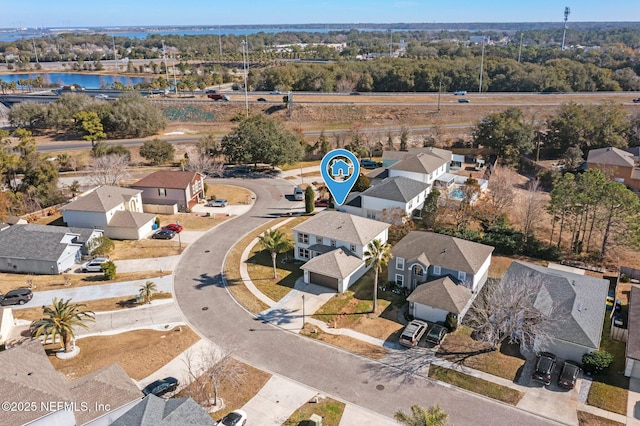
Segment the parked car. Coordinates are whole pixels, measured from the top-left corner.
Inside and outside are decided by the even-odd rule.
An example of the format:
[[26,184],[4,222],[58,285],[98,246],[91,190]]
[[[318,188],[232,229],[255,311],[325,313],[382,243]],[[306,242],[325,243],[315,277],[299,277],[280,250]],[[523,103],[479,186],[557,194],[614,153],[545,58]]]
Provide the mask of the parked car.
[[426,338],[427,341],[436,345],[440,344],[444,338],[447,332],[447,328],[439,324],[435,324],[428,332]]
[[296,186],[294,189],[293,196],[295,201],[300,201],[304,200],[304,193],[302,189],[300,187]]
[[173,377],[167,377],[161,380],[157,380],[150,384],[145,387],[142,391],[145,396],[151,394],[158,396],[161,396],[169,392],[176,390],[179,384],[178,380]]
[[278,90],[272,90],[274,91],[270,91],[269,94],[274,95],[278,95],[282,93]]
[[558,379],[558,385],[567,389],[572,389],[576,386],[577,379],[580,373],[581,369],[578,365],[570,361],[565,361],[563,365],[562,370]]
[[95,99],[101,99],[105,100],[109,99],[109,96],[105,94],[99,94],[95,96]]
[[207,207],[226,207],[227,205],[227,200],[225,199],[212,199],[214,200],[209,200],[206,204]]
[[215,101],[221,100],[225,101],[229,101],[231,99],[226,95],[218,93],[210,93],[206,95],[208,96],[207,97]]
[[458,101],[460,103],[470,103],[470,100],[465,98],[459,98]]
[[362,167],[366,169],[375,169],[378,167],[378,163],[375,161],[368,159],[363,159],[359,161],[361,166]]
[[103,264],[109,261],[109,259],[105,257],[99,257],[92,259],[92,260],[81,265],[81,271],[84,272],[102,272],[102,267],[101,269],[102,264]]
[[162,227],[161,229],[164,230],[169,230],[178,233],[182,231],[183,230],[183,226],[175,223],[173,223]]
[[31,290],[27,288],[17,288],[19,289],[10,290],[4,295],[0,294],[0,305],[4,306],[13,305],[23,305],[29,301],[33,298],[33,294]]
[[467,94],[467,91],[463,90],[458,90],[460,91],[456,91],[455,90],[454,95],[461,95],[463,96]]
[[152,235],[153,240],[154,239],[164,239],[166,240],[171,239],[175,236],[176,232],[166,229],[161,229]]
[[543,383],[548,386],[551,382],[551,376],[555,366],[556,362],[556,357],[554,354],[547,352],[540,352],[537,356],[537,360],[535,370],[532,375],[532,379]]
[[329,203],[329,199],[317,199],[314,204],[315,204],[315,207],[328,207]]
[[247,419],[247,414],[242,410],[235,410],[223,417],[218,424],[218,426],[245,426]]
[[633,103],[640,103],[640,98],[635,98],[631,101],[633,101]]
[[420,320],[413,320],[406,326],[401,335],[399,339],[399,343],[405,346],[409,347],[413,347],[417,345],[427,329],[429,325],[425,322]]
[[361,93],[356,91],[352,92],[349,94],[353,96],[357,96],[361,95]]
[[264,98],[261,97],[256,100],[259,102],[267,102],[267,100],[268,99]]

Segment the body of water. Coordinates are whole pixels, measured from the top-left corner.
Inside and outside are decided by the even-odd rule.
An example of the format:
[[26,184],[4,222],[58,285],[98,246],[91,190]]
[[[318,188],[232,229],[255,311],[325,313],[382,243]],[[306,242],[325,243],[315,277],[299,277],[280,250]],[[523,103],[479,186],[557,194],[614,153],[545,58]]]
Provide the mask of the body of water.
[[15,74],[6,74],[0,75],[0,80],[7,82],[18,82],[18,80],[31,79],[35,79],[39,74],[43,77],[46,83],[61,86],[77,84],[88,89],[97,89],[105,87],[109,87],[116,81],[128,86],[132,86],[138,83],[151,80],[147,78],[112,75],[101,75],[70,73],[17,73]]

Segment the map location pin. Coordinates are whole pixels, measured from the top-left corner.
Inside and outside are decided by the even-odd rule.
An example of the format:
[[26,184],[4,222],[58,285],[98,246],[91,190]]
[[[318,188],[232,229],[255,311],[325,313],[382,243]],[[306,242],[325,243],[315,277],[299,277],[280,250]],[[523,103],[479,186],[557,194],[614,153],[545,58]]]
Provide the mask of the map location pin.
[[333,196],[336,205],[343,205],[350,191],[358,179],[360,168],[359,162],[356,156],[350,151],[343,149],[335,149],[326,154],[321,161],[321,174],[325,184]]

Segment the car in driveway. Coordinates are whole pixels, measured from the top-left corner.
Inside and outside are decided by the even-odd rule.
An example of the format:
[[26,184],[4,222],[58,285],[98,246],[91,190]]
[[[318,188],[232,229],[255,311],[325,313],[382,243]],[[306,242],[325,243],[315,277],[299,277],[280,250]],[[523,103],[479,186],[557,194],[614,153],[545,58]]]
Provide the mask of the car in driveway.
[[304,194],[303,189],[297,186],[294,188],[293,197],[295,201],[300,201],[304,200]]
[[162,227],[161,229],[164,230],[170,230],[177,233],[181,232],[183,230],[183,226],[179,224],[173,223]]
[[209,200],[206,204],[207,207],[226,207],[227,205],[227,200],[225,199],[215,199],[213,200]]
[[0,306],[17,305],[23,305],[29,301],[33,298],[33,294],[31,290],[27,288],[20,288],[11,290],[4,294],[5,295],[0,294]]
[[426,340],[431,343],[435,345],[439,345],[442,341],[446,335],[447,331],[446,327],[438,324],[434,324],[429,330],[426,336]]
[[562,368],[561,372],[558,378],[558,385],[564,388],[568,389],[572,389],[576,386],[577,379],[582,369],[576,364],[570,361],[565,361]]
[[470,103],[470,100],[465,98],[459,98],[458,101],[460,103]]
[[217,425],[218,426],[244,426],[247,421],[247,414],[242,410],[235,410],[223,417]]
[[328,207],[329,203],[329,199],[323,198],[325,199],[316,199],[314,203],[315,207]]
[[417,345],[423,336],[427,329],[429,325],[425,322],[420,320],[412,320],[405,328],[402,333],[399,339],[399,343],[407,347],[413,347]]
[[532,375],[532,379],[541,382],[545,385],[549,385],[551,382],[551,377],[556,364],[557,359],[555,355],[549,352],[540,352],[537,356],[535,370]]
[[81,265],[81,271],[84,272],[102,272],[102,267],[101,269],[102,264],[103,264],[109,261],[109,259],[105,257],[99,257],[91,260]]
[[366,169],[374,169],[378,168],[378,162],[368,159],[364,159],[360,160],[360,166]]
[[172,377],[167,377],[161,380],[157,380],[146,386],[142,391],[145,396],[151,394],[157,396],[161,396],[169,392],[176,390],[179,384],[179,382],[176,378]]
[[161,229],[152,235],[153,240],[154,239],[163,239],[167,240],[171,239],[175,236],[176,232],[166,229]]

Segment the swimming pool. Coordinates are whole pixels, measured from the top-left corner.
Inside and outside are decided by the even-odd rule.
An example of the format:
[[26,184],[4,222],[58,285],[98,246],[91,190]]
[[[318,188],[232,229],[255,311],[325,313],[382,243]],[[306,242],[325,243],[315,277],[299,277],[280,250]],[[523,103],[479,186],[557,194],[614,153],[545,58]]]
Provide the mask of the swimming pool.
[[449,197],[461,200],[464,198],[464,194],[463,190],[459,187],[455,187],[449,194]]

